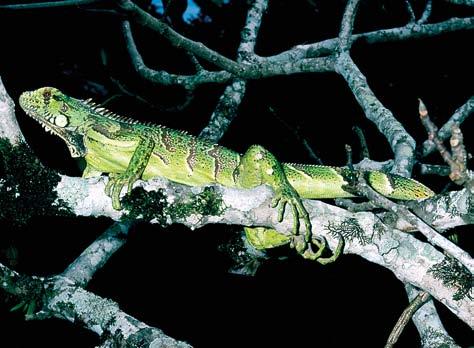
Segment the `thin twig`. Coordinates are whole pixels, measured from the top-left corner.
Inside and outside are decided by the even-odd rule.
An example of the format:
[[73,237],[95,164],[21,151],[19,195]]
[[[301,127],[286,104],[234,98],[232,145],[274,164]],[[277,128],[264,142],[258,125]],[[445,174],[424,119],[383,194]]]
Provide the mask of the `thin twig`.
[[346,144],[345,143],[346,159],[346,165],[350,170],[354,170],[353,163],[352,148],[350,145]]
[[420,18],[417,22],[417,24],[422,24],[426,23],[429,18],[430,14],[431,16],[432,4],[432,0],[427,0],[426,3],[425,8]]
[[[433,299],[429,300],[414,313],[412,317],[412,320],[420,335],[421,341],[420,348],[426,348],[440,347],[451,348],[460,348],[450,336],[444,327],[442,323],[434,303]],[[416,298],[420,292],[417,288],[410,284],[405,284],[405,290],[411,303]]]
[[63,1],[55,1],[41,2],[33,3],[21,4],[1,5],[0,8],[8,10],[19,10],[40,9],[59,8],[70,7],[74,7],[111,2],[108,0],[65,0]]
[[297,141],[301,143],[306,150],[306,151],[308,155],[313,161],[316,164],[322,165],[324,163],[323,162],[313,149],[306,138],[300,133],[296,127],[293,127],[288,124],[284,119],[280,117],[274,108],[270,107],[269,106],[269,110],[274,117],[281,123],[282,123],[285,128],[291,132]]
[[416,21],[416,17],[414,11],[410,2],[410,0],[405,0],[405,6],[407,10],[409,17],[409,23],[412,23]]
[[398,340],[402,332],[412,317],[415,312],[426,302],[431,299],[431,295],[425,291],[421,291],[417,296],[407,307],[402,313],[394,327],[385,345],[385,348],[392,348]]
[[419,113],[421,121],[428,133],[428,137],[436,146],[442,158],[449,166],[451,170],[449,177],[455,183],[459,185],[463,185],[471,180],[470,176],[467,170],[467,153],[464,145],[462,132],[457,124],[453,122],[451,134],[452,133],[450,141],[452,155],[438,136],[438,129],[435,124],[431,121],[426,107],[420,98],[419,103]]
[[422,163],[424,164],[420,164],[420,173],[424,175],[432,175],[445,176],[449,176],[449,175],[451,171],[450,167],[445,165],[436,165],[426,164]]
[[[451,134],[452,125],[455,123],[462,124],[468,117],[474,113],[474,95],[467,100],[467,102],[457,109],[447,122],[443,125],[439,131],[437,136],[443,141],[447,139]],[[436,146],[432,141],[428,139],[423,144],[423,156],[426,156],[436,150]]]
[[474,1],[472,0],[447,0],[445,1],[450,2],[457,5],[461,5],[472,6],[474,7]]
[[163,70],[157,71],[146,66],[134,40],[129,21],[122,21],[122,31],[125,41],[127,50],[132,61],[133,66],[139,75],[143,78],[151,82],[161,85],[181,85],[187,89],[193,89],[202,83],[222,83],[229,80],[232,76],[226,72],[212,72],[205,70],[200,70],[196,75],[183,75],[171,74]]
[[356,134],[359,140],[360,152],[360,159],[362,160],[365,158],[370,158],[370,155],[367,143],[366,138],[361,128],[357,126],[353,126],[353,130]]

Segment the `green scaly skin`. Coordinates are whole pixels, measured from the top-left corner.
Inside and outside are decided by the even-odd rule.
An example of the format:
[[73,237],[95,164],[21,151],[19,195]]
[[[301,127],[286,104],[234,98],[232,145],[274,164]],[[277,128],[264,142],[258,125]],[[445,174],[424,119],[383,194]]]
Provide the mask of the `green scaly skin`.
[[[289,239],[276,238],[277,231],[245,228],[250,241],[259,241],[257,246],[267,248],[290,241],[299,253],[308,258],[317,259],[325,246],[311,236],[311,224],[301,199],[353,197],[353,193],[348,190],[350,178],[357,174],[349,169],[314,165],[280,163],[270,152],[258,145],[254,145],[243,155],[221,146],[176,130],[149,124],[143,124],[131,119],[117,115],[88,100],[74,99],[51,87],[45,87],[34,91],[23,93],[20,97],[20,104],[27,114],[37,121],[48,131],[60,137],[66,142],[72,157],[84,157],[87,163],[82,177],[91,177],[107,173],[110,178],[106,186],[106,193],[111,197],[114,209],[120,209],[120,194],[125,185],[130,193],[133,183],[139,179],[145,180],[160,176],[176,182],[192,186],[199,186],[217,183],[226,187],[250,188],[263,184],[270,185],[276,194],[271,206],[278,208],[279,222],[283,219],[285,207],[289,206],[293,216],[293,237]],[[364,173],[368,183],[378,192],[390,198],[410,200],[427,198],[435,195],[430,189],[416,181],[395,175],[374,171]],[[307,248],[310,241],[318,245],[319,249],[315,254]],[[304,232],[298,235],[300,219],[304,222]]]

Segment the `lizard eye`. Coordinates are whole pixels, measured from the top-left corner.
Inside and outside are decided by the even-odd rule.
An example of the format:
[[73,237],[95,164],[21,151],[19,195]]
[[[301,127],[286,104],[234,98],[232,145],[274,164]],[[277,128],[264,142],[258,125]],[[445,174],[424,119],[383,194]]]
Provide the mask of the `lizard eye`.
[[63,112],[67,112],[69,108],[67,105],[68,104],[62,103],[61,106],[61,111]]
[[43,95],[44,99],[50,99],[51,97],[51,92],[48,90],[47,90],[43,92]]
[[59,127],[66,127],[68,123],[68,119],[63,115],[59,115],[54,119],[54,123]]

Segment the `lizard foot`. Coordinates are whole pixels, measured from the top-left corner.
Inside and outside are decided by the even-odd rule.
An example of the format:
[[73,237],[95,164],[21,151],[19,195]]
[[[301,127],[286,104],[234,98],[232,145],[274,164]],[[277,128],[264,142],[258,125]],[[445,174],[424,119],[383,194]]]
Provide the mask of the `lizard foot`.
[[[298,253],[303,253],[306,249],[311,239],[311,222],[308,214],[302,203],[301,199],[296,191],[289,184],[279,187],[276,191],[275,197],[272,201],[272,208],[278,207],[278,221],[281,222],[283,218],[287,204],[291,207],[293,218],[293,237],[291,241],[291,246],[295,248]],[[300,218],[302,218],[305,226],[303,233],[300,233]]]
[[340,236],[339,241],[335,251],[330,257],[321,257],[321,256],[327,245],[327,240],[323,237],[321,237],[322,241],[318,241],[317,239],[313,238],[312,243],[318,247],[318,249],[315,253],[312,249],[310,243],[304,253],[301,254],[305,259],[314,260],[318,262],[323,265],[325,265],[336,261],[342,252],[344,247],[344,239]]
[[127,193],[130,193],[134,183],[137,179],[135,176],[124,173],[119,173],[121,174],[109,175],[109,180],[106,185],[105,190],[105,194],[112,198],[112,205],[114,209],[119,210],[121,209],[120,194],[124,186],[127,186]]

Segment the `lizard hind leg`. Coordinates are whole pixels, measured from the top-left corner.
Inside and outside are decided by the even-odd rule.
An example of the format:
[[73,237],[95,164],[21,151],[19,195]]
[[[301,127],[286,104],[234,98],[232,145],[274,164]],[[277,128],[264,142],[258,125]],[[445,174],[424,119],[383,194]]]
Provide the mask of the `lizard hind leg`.
[[[311,238],[311,223],[307,212],[302,203],[300,196],[288,181],[282,166],[275,156],[260,145],[252,145],[242,157],[240,162],[234,173],[234,179],[238,186],[244,188],[251,188],[263,184],[269,185],[275,191],[275,196],[272,202],[272,207],[277,208],[278,214],[278,221],[282,222],[286,206],[290,206],[293,217],[293,236],[291,239],[291,245],[301,254],[306,250],[307,245]],[[300,217],[304,223],[304,231],[299,233],[300,223]]]
[[82,178],[89,178],[96,177],[100,176],[103,172],[102,171],[95,168],[91,165],[88,162],[82,174]]
[[[287,244],[291,241],[291,237],[283,234],[273,229],[262,227],[244,227],[247,240],[256,250],[263,250],[278,247]],[[306,259],[318,262],[323,265],[334,262],[342,252],[344,245],[344,239],[340,236],[339,242],[335,250],[331,256],[327,257],[322,257],[323,253],[327,247],[327,242],[324,237],[320,237],[320,239],[313,237],[307,248],[301,255]],[[317,250],[314,252],[312,246],[316,246]]]

